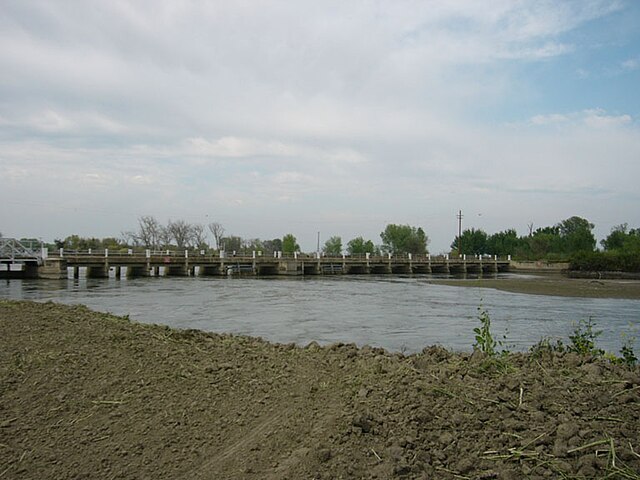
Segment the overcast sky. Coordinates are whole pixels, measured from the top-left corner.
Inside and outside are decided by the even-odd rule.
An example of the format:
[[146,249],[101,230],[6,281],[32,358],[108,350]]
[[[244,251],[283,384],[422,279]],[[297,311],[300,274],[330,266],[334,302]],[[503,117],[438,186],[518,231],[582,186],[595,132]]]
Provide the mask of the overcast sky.
[[481,228],[490,233],[513,227],[521,234],[578,214],[596,224],[596,235],[602,239],[615,224],[640,227],[640,1],[633,0],[259,1],[1,1],[0,6],[0,231],[4,236],[58,238],[73,234],[104,237],[135,229],[140,215],[154,215],[162,222],[181,219],[196,223],[222,222],[228,234],[269,239],[293,232],[304,250],[315,250],[317,237],[342,236],[344,243],[359,235],[380,244],[379,234],[389,222],[422,226],[430,238],[430,252],[446,251],[457,232],[456,213],[463,210],[463,228]]

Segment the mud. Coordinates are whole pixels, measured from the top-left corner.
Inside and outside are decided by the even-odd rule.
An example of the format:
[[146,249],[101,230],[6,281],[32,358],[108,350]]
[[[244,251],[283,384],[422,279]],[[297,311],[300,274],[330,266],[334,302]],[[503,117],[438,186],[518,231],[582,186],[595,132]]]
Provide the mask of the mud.
[[374,348],[340,344],[325,347],[270,344],[259,339],[139,324],[77,306],[0,301],[0,479],[136,479],[140,478],[205,479],[498,478],[640,478],[640,370],[574,354],[514,355],[501,361],[429,347],[419,354],[405,356]]
[[600,298],[615,298],[640,299],[640,280],[586,279],[570,278],[559,275],[540,275],[522,278],[507,278],[493,279],[489,278],[477,279],[459,279],[433,280],[429,283],[463,287],[489,288],[516,293],[573,297]]

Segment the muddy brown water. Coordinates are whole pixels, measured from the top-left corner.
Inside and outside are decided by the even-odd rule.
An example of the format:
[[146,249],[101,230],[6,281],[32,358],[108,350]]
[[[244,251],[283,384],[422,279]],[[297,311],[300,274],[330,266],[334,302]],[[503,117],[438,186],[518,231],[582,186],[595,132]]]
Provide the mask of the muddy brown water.
[[209,331],[251,335],[282,343],[294,342],[301,345],[314,341],[323,344],[342,342],[379,346],[392,351],[417,352],[426,346],[438,344],[457,351],[470,351],[473,343],[473,328],[478,326],[478,308],[482,305],[490,314],[494,335],[499,339],[506,335],[505,345],[512,350],[524,351],[543,337],[567,339],[580,319],[592,318],[602,332],[597,342],[602,349],[617,353],[625,339],[632,338],[636,352],[640,349],[640,299],[579,298],[513,293],[484,288],[461,288],[430,283],[433,277],[346,277],[294,278],[190,278],[86,279],[51,281],[8,280],[0,282],[0,298],[58,302],[70,304],[84,304],[95,310],[130,316],[134,320],[146,323],[157,323],[179,328],[193,328]]

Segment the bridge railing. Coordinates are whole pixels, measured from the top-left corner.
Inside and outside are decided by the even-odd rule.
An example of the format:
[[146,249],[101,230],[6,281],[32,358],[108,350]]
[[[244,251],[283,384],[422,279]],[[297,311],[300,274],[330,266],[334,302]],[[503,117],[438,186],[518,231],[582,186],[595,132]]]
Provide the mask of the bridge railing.
[[485,262],[502,261],[510,261],[512,256],[482,255],[450,255],[444,254],[434,255],[428,254],[424,255],[406,254],[386,254],[378,255],[356,254],[332,255],[312,253],[297,253],[249,251],[231,252],[208,250],[186,249],[169,249],[157,250],[133,248],[116,250],[106,249],[72,250],[60,249],[46,254],[52,257],[108,257],[112,258],[136,256],[150,257],[199,258],[222,258],[226,260],[234,259],[238,260],[259,259],[268,259],[272,258],[283,259],[313,260],[350,261],[390,262],[399,261],[404,262],[408,261],[419,262],[446,262],[481,261]]

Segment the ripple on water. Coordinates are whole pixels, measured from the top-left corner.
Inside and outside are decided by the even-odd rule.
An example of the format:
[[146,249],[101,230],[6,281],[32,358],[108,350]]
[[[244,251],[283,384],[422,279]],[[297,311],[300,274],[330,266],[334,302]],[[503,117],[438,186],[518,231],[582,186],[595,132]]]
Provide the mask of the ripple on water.
[[130,316],[133,320],[149,323],[159,323],[177,327],[260,336],[271,341],[305,344],[311,341],[322,343],[339,342],[376,345],[395,351],[415,352],[427,345],[438,344],[457,350],[470,350],[473,342],[473,328],[478,325],[477,315],[480,305],[489,311],[495,337],[501,337],[506,332],[507,344],[524,351],[544,336],[567,339],[578,320],[592,318],[603,332],[597,343],[606,350],[618,352],[625,334],[636,335],[635,346],[637,352],[640,326],[640,300],[577,298],[518,294],[478,288],[463,288],[426,283],[429,277],[345,276],[306,278],[218,278],[214,277],[110,279],[72,279],[60,281],[11,280],[0,283],[0,298],[4,298],[84,304],[95,310]]

